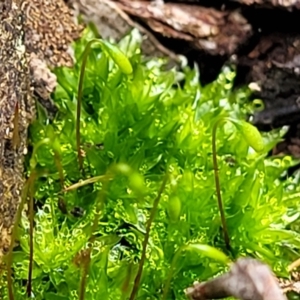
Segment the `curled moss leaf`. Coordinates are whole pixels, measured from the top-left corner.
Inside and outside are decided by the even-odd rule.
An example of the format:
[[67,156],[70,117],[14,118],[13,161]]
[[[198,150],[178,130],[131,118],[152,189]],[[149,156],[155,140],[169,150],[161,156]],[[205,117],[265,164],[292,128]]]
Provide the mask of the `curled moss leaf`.
[[180,217],[181,209],[181,201],[179,197],[175,195],[171,195],[168,202],[168,214],[171,221],[174,222],[178,221],[179,215]]
[[139,174],[139,173],[135,172],[129,176],[129,184],[131,188],[139,194],[143,194],[144,193],[146,188],[145,186],[143,177]]
[[241,122],[235,123],[235,124],[242,134],[244,138],[251,147],[257,152],[262,152],[264,149],[264,143],[262,137],[257,128],[250,124],[250,123],[243,121],[239,121]]
[[130,61],[128,59],[119,48],[111,44],[106,41],[101,41],[103,47],[110,56],[114,61],[120,68],[123,73],[127,74],[131,74],[133,71]]

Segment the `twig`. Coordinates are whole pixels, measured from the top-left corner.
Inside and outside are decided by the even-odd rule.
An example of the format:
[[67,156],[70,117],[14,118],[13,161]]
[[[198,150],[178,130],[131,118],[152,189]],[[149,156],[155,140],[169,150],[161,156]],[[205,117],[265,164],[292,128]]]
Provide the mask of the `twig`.
[[73,190],[79,188],[88,184],[94,183],[98,181],[100,181],[106,178],[108,176],[106,175],[99,175],[101,176],[96,176],[79,182],[68,187],[64,188],[63,192],[64,191],[65,192]]

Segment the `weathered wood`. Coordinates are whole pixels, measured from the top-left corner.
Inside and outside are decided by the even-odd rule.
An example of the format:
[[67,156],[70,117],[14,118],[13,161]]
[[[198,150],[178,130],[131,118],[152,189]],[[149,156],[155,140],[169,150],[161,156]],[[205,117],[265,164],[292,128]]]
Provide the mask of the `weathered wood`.
[[67,4],[75,11],[76,15],[81,15],[85,23],[93,23],[102,39],[113,39],[116,41],[120,40],[135,28],[137,28],[143,36],[141,43],[141,47],[144,55],[151,57],[169,57],[171,61],[171,65],[177,64],[180,61],[176,54],[162,45],[151,32],[130,18],[128,14],[119,7],[118,3],[110,0],[67,0]]
[[239,46],[243,45],[252,34],[251,26],[248,24],[246,19],[237,11],[219,11],[213,8],[209,8],[198,6],[193,6],[184,4],[164,3],[141,1],[119,0],[117,3],[120,8],[129,14],[137,17],[141,19],[154,31],[165,37],[187,41],[192,48],[204,51],[211,55],[230,55],[236,52]]

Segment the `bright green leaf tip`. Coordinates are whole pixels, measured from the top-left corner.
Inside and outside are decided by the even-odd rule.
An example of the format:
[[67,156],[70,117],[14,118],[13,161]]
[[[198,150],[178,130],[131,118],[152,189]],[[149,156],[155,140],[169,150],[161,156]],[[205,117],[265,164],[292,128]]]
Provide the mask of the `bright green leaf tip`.
[[110,56],[114,61],[120,68],[123,73],[128,75],[132,73],[133,71],[132,65],[124,53],[117,47],[105,41],[102,41],[102,43],[105,49]]
[[175,195],[171,195],[168,202],[168,212],[170,220],[174,222],[178,221],[180,215],[181,209],[181,205],[182,207],[181,201],[179,197]]
[[264,148],[264,143],[261,135],[257,128],[251,124],[245,121],[241,120],[236,120],[229,118],[227,119],[231,122],[232,122],[241,133],[248,144],[257,152],[263,152],[265,147]]
[[264,143],[261,135],[257,128],[250,124],[250,123],[243,121],[241,121],[240,124],[241,125],[240,129],[243,136],[250,146],[257,152],[262,152],[264,149]]
[[188,250],[193,250],[197,252],[202,255],[207,256],[205,257],[211,258],[224,264],[228,264],[230,263],[230,259],[221,251],[215,248],[205,244],[190,244],[185,248]]

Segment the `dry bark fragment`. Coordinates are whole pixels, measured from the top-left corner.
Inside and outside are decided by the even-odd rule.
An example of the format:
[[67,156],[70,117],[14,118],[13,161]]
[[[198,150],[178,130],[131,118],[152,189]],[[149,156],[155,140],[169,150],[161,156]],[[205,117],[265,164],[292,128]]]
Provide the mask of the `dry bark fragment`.
[[152,33],[139,24],[135,22],[129,17],[127,13],[122,10],[115,1],[107,0],[67,0],[67,4],[74,9],[77,15],[81,15],[83,19],[86,23],[93,23],[97,29],[98,32],[103,39],[114,39],[115,41],[119,41],[131,31],[136,28],[142,33],[143,37],[141,44],[142,51],[145,56],[158,57],[170,57],[170,65],[174,66],[179,62],[179,58],[173,52],[166,48],[156,39]]
[[251,26],[243,16],[237,11],[219,11],[213,8],[208,8],[183,4],[150,2],[146,1],[140,1],[120,0],[116,2],[122,10],[133,16],[136,16],[141,19],[155,32],[161,34],[166,37],[179,39],[190,42],[190,46],[197,49],[205,51],[212,55],[232,55],[252,34],[252,30]]
[[195,283],[193,287],[187,288],[186,293],[190,299],[197,300],[220,299],[232,296],[238,299],[245,300],[285,300],[287,299],[280,288],[276,279],[269,267],[255,259],[246,258],[242,258],[232,265],[231,270],[227,273],[209,281],[201,283]]

